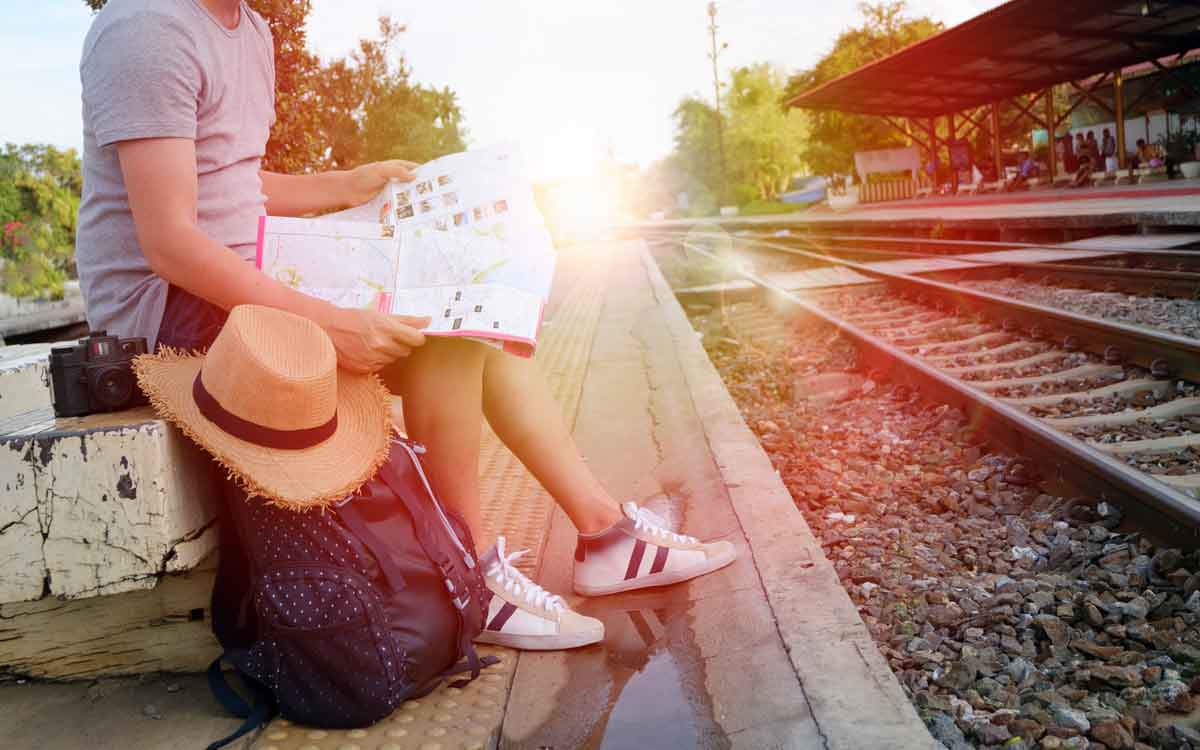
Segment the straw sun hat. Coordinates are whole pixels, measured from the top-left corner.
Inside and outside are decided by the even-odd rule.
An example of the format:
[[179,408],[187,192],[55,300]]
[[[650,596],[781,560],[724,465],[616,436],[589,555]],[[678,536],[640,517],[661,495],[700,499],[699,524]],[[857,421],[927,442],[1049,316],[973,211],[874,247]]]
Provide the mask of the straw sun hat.
[[159,415],[177,425],[189,437],[209,452],[251,496],[261,496],[275,505],[297,510],[325,507],[350,495],[372,476],[388,457],[391,427],[388,391],[376,376],[354,374],[338,369],[335,349],[322,328],[307,319],[267,307],[244,305],[234,308],[207,354],[187,354],[172,350],[138,357],[133,364],[140,384]]

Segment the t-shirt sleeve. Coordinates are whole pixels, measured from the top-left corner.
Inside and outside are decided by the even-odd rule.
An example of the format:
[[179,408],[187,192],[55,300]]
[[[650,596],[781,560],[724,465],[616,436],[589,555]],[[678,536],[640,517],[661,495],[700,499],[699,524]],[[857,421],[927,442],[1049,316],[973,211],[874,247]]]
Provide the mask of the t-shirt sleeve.
[[84,115],[100,147],[126,140],[160,137],[196,138],[197,129],[197,109],[203,78],[194,38],[179,20],[151,11],[143,11],[111,22],[96,38],[80,66]]

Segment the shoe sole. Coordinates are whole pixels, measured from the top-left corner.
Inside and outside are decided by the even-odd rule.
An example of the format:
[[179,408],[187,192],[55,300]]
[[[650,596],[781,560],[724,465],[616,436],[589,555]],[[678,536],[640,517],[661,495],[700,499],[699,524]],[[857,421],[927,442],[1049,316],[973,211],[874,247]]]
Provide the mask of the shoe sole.
[[588,632],[566,635],[533,635],[507,634],[500,632],[485,630],[473,641],[478,644],[496,645],[526,651],[550,651],[567,650],[593,644],[602,641],[604,636],[603,632],[597,634]]
[[677,584],[713,572],[729,565],[737,558],[736,550],[732,550],[728,555],[711,559],[701,569],[668,571],[637,577],[612,584],[596,586],[574,583],[574,591],[581,596],[596,597],[636,590]]

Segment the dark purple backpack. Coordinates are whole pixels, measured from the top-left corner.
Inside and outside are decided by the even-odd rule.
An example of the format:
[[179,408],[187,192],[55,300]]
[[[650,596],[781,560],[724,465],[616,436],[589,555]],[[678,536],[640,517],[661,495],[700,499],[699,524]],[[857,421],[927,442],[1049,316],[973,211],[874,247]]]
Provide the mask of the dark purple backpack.
[[[437,501],[420,465],[421,445],[397,438],[385,466],[348,501],[323,512],[295,513],[247,497],[227,480],[219,565],[212,603],[213,629],[225,652],[208,669],[210,685],[224,707],[246,720],[233,735],[210,745],[210,750],[224,746],[277,714],[300,724],[328,728],[365,727],[389,715],[402,701],[428,693],[449,675],[469,672],[473,679],[490,660],[480,660],[471,644],[483,626],[489,599],[466,523]],[[253,693],[253,703],[245,700],[225,682],[221,663],[232,665]]]

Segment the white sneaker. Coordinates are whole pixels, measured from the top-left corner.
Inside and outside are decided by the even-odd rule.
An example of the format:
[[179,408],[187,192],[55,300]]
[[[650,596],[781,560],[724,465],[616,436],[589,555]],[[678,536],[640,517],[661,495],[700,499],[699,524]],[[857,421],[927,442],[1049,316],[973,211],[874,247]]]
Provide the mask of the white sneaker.
[[491,644],[524,650],[558,650],[580,647],[601,641],[604,636],[604,624],[599,620],[581,615],[571,610],[560,596],[551,594],[530,580],[511,563],[529,551],[525,550],[505,555],[505,538],[498,537],[495,545],[481,557],[487,587],[493,594],[483,632],[475,639],[477,643]]
[[736,557],[736,550],[730,541],[704,543],[695,538],[670,531],[662,518],[630,501],[622,505],[623,518],[604,532],[578,536],[574,572],[574,590],[581,595],[598,596],[644,588],[674,584],[714,571],[731,563]]

